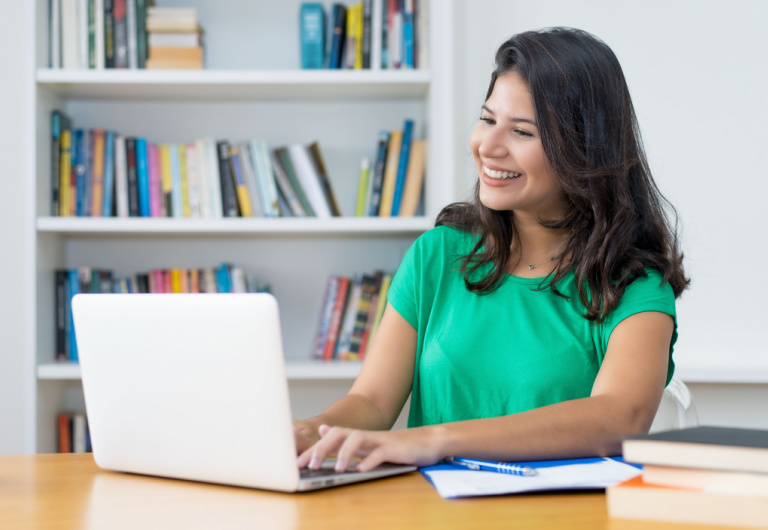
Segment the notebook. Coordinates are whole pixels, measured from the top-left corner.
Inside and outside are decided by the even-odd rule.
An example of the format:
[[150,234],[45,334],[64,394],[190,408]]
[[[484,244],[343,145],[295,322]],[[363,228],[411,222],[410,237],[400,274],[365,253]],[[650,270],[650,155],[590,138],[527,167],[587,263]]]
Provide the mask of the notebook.
[[384,465],[370,472],[333,473],[333,461],[325,462],[323,468],[303,477],[298,470],[277,300],[271,294],[79,294],[73,297],[72,309],[79,352],[84,396],[95,462],[103,469],[279,491],[305,491],[377,478],[415,470],[414,466]]

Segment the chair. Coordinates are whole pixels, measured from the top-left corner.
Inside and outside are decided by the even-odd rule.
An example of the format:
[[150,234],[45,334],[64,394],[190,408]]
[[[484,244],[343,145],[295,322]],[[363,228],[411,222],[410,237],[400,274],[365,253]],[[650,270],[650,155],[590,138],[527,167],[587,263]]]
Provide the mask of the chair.
[[699,422],[696,407],[694,403],[693,398],[687,386],[679,379],[674,375],[670,382],[664,390],[657,412],[649,431],[650,432],[679,429],[698,426]]

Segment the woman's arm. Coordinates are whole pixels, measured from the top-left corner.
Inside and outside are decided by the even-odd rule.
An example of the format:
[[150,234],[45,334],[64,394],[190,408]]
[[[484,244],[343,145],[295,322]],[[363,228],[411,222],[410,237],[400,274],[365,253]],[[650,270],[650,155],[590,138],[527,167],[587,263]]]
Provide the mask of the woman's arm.
[[326,455],[337,452],[339,470],[345,468],[352,457],[364,457],[357,469],[366,471],[385,461],[421,465],[433,464],[446,456],[455,455],[496,460],[522,460],[619,454],[621,440],[624,436],[647,431],[653,421],[666,380],[670,343],[674,324],[671,316],[657,312],[644,312],[629,317],[616,326],[609,341],[607,353],[592,389],[590,397],[568,401],[508,416],[457,422],[390,432],[370,432],[341,427],[322,427],[319,432],[323,438],[299,457],[299,465],[319,466]]
[[319,428],[322,424],[374,431],[390,429],[400,413],[411,391],[415,359],[417,336],[416,330],[388,304],[387,305],[377,332],[365,358],[360,372],[348,394],[333,404],[320,415],[306,420],[294,422],[298,452],[301,453],[320,439]]

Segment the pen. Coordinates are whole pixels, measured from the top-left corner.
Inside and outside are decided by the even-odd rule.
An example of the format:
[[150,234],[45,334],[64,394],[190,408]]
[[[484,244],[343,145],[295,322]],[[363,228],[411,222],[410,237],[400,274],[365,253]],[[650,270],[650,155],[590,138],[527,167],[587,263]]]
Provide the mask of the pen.
[[533,476],[537,475],[537,470],[529,466],[500,462],[492,462],[454,457],[444,458],[444,462],[453,466],[474,470],[498,472],[499,473],[523,476]]

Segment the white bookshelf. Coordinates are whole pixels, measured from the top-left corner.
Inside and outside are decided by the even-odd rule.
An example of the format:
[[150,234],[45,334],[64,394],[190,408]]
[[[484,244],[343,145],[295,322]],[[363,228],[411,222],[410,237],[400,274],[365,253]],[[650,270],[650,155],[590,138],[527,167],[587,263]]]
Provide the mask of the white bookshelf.
[[[438,211],[453,199],[454,160],[452,66],[453,2],[430,0],[429,69],[406,71],[303,71],[298,69],[298,0],[163,0],[163,6],[195,5],[206,34],[206,71],[105,71],[48,69],[48,0],[37,0],[29,6],[35,30],[27,41],[36,66],[30,68],[32,95],[28,110],[28,199],[36,215],[25,229],[29,235],[32,267],[24,281],[32,298],[24,357],[35,369],[29,384],[27,431],[31,433],[30,452],[55,452],[55,416],[59,411],[82,407],[79,365],[54,362],[54,270],[85,265],[112,269],[119,276],[160,267],[208,267],[231,261],[270,284],[280,304],[288,376],[292,383],[335,384],[348,387],[360,369],[360,363],[311,361],[310,353],[327,276],[380,269],[395,270],[412,241],[431,226]],[[344,217],[329,219],[100,219],[50,217],[50,111],[62,109],[72,118],[75,127],[89,128],[104,127],[157,142],[184,142],[207,136],[235,141],[262,138],[271,146],[319,141]],[[429,139],[424,217],[379,219],[348,217],[354,210],[360,159],[374,155],[378,129],[400,129],[405,118],[415,119],[417,135]]]

